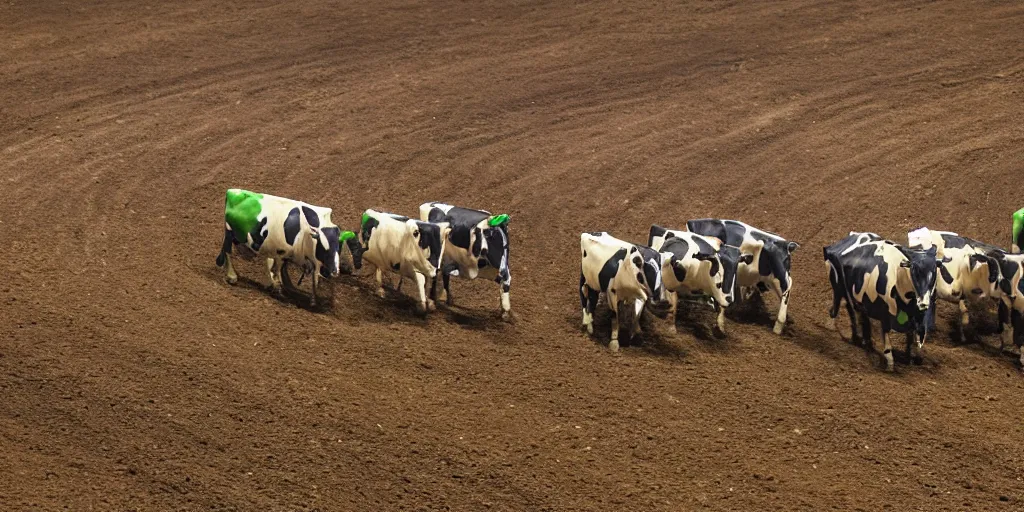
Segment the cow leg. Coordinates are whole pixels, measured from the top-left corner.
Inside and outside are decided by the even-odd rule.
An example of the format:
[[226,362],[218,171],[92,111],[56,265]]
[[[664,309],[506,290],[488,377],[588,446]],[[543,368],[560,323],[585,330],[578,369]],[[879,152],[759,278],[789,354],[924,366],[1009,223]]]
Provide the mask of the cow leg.
[[887,371],[894,371],[894,362],[892,352],[892,348],[889,339],[889,326],[887,320],[882,320],[881,336],[883,343],[883,355],[886,361]]
[[[1001,343],[1000,348],[1001,352],[1006,351],[1008,347],[1013,346],[1014,340],[1014,329],[1012,324],[1010,311],[1004,302],[1000,301],[998,309],[998,313],[1000,326],[1000,339]],[[1022,358],[1024,358],[1024,351],[1022,351]]]
[[233,241],[233,232],[230,227],[226,227],[221,251],[216,260],[217,265],[218,267],[222,266],[226,267],[226,281],[230,284],[235,284],[237,281],[237,275],[234,270],[232,264],[231,257]]
[[717,313],[717,317],[716,324],[719,331],[723,334],[725,334],[725,328],[724,330],[725,320],[725,310],[727,309],[716,302],[714,306]]
[[383,298],[385,297],[385,292],[383,286],[383,275],[381,270],[378,266],[375,270],[375,278],[377,286],[377,292],[378,297]]
[[[858,333],[857,318],[857,313],[850,301],[846,299],[846,309],[850,320],[851,334],[851,342],[856,343],[861,343],[865,339]],[[866,336],[870,337],[870,329],[868,329]]]
[[581,272],[580,279],[580,287],[579,291],[582,309],[582,327],[586,330],[589,335],[593,335],[593,315],[598,299],[599,293],[592,290],[586,283],[584,275]]
[[453,305],[453,299],[450,290],[451,275],[448,273],[442,273],[442,283],[443,289],[445,296],[445,301],[448,306]]
[[277,294],[281,294],[281,287],[278,281],[278,276],[275,276],[275,270],[277,270],[280,261],[274,258],[267,258],[266,263],[268,277],[270,282],[269,286],[272,291]]
[[678,301],[678,292],[667,292],[670,308],[669,313],[668,318],[669,316],[670,325],[669,329],[671,333],[677,333],[676,322],[677,317]]
[[503,320],[507,321],[511,320],[510,291],[511,278],[508,269],[504,271],[500,272],[499,279],[500,277],[501,293],[500,298],[501,316]]
[[861,340],[866,349],[873,349],[872,334],[870,320],[866,313],[860,313],[861,329]]
[[426,296],[426,276],[417,272],[415,274],[415,278],[417,289],[419,296],[419,302],[417,305],[417,311],[421,314],[425,315],[428,311],[428,300]]
[[[319,270],[319,264],[314,267],[312,278],[312,289],[310,297],[310,306],[312,307],[316,306],[317,290],[320,277]],[[282,276],[285,276],[284,268],[282,266]]]
[[609,349],[614,352],[619,351],[619,339],[618,300],[616,294],[609,292],[608,297],[608,303],[612,313],[611,324],[611,338],[609,344]]
[[288,273],[288,260],[282,260],[280,268],[279,276],[281,280],[284,289],[295,289]]
[[788,312],[788,305],[791,289],[791,287],[784,292],[781,291],[781,286],[776,286],[775,290],[780,300],[780,304],[775,325],[773,331],[776,335],[781,335],[783,331],[787,318]]

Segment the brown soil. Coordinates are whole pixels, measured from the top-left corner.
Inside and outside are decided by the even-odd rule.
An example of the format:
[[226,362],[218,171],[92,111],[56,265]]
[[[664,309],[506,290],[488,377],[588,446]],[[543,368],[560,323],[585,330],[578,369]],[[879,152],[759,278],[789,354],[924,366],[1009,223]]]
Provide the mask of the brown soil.
[[[953,344],[947,322],[922,363],[883,373],[879,359],[824,328],[830,294],[819,249],[855,228],[900,239],[922,223],[1006,245],[1011,212],[1019,207],[1024,143],[1024,8],[1018,2],[594,2],[167,2],[115,0],[68,2],[14,0],[0,5],[0,228],[4,247],[0,276],[0,510],[403,510],[1021,510],[1024,505],[1024,380],[987,325],[969,332],[979,343]],[[458,306],[419,319],[404,296],[376,299],[366,278],[344,277],[332,286],[334,305],[310,312],[302,292],[280,301],[262,290],[260,266],[240,263],[241,284],[229,287],[214,262],[221,238],[223,191],[233,185],[334,207],[336,219],[350,229],[367,206],[412,213],[423,200],[443,200],[512,214],[514,326],[496,321],[498,290],[492,283],[453,283]],[[741,219],[803,243],[795,256],[791,324],[782,338],[770,334],[770,313],[733,318],[728,338],[709,335],[710,315],[699,310],[672,336],[661,319],[646,321],[651,336],[613,356],[605,348],[609,319],[600,314],[598,341],[579,332],[578,234],[593,229],[641,242],[652,222],[677,226],[706,215]]]

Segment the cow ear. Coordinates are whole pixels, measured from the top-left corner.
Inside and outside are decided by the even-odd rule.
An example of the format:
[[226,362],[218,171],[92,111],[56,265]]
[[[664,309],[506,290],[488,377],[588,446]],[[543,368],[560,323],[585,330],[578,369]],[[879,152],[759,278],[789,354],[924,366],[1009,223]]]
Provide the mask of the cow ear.
[[630,252],[630,253],[634,253],[638,251],[637,247],[636,246],[632,246]]
[[633,264],[638,268],[642,268],[643,264],[642,258],[639,256],[634,256],[632,260]]
[[791,254],[792,253],[801,246],[798,243],[794,242],[789,242],[788,245],[788,250]]
[[900,262],[899,266],[903,268],[908,268],[911,266],[909,260],[904,260]]

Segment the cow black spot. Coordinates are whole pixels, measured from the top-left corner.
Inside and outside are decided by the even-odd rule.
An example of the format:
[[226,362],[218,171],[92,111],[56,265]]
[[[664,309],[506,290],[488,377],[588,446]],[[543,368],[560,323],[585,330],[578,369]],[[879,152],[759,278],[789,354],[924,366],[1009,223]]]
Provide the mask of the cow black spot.
[[675,234],[671,232],[667,232],[665,236],[666,241],[667,240],[672,238],[675,237]]
[[398,271],[400,270],[400,263],[395,263],[391,265],[392,269],[397,272]]
[[268,218],[264,216],[249,234],[252,239],[251,249],[258,252],[262,245],[265,241],[268,235],[268,231],[267,227]]
[[444,212],[439,208],[431,208],[428,213],[428,221],[437,223],[440,222],[444,222],[448,220]]
[[278,249],[277,252],[278,255],[283,255],[287,252],[283,249]]
[[939,265],[939,271],[943,281],[950,285],[955,281],[953,277],[945,265]]
[[455,246],[462,249],[469,250],[471,234],[469,228],[464,226],[453,226],[450,232],[449,241]]
[[637,272],[636,277],[638,283],[644,283],[644,276],[642,272]]
[[682,282],[686,279],[687,273],[685,268],[681,264],[683,260],[677,256],[673,255],[671,261],[674,276],[678,282]]
[[476,237],[473,243],[472,252],[473,257],[480,257],[482,250],[483,237],[480,229],[476,228],[474,230]]
[[582,255],[584,259],[585,258],[587,257],[587,252],[584,250]]
[[302,206],[301,209],[304,216],[307,222],[311,226],[316,227],[320,227],[320,221],[319,217],[315,211],[310,208],[306,206]]
[[283,224],[285,236],[285,240],[288,245],[294,245],[295,240],[300,230],[300,209],[297,207],[290,210]]
[[485,259],[481,258],[479,259],[478,260],[478,269],[482,269],[488,266],[488,261]]
[[368,244],[371,238],[374,228],[379,225],[379,221],[372,217],[367,217],[366,221],[362,223],[361,230],[361,236],[363,243],[364,248],[368,248]]
[[601,291],[607,291],[611,281],[617,273],[620,265],[626,256],[627,252],[625,248],[617,250],[610,259],[606,261],[599,273],[599,285]]

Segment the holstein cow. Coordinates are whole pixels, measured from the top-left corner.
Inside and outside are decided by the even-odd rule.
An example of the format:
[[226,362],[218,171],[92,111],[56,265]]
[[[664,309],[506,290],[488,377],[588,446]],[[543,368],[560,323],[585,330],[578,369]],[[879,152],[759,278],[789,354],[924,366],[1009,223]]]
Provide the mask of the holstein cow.
[[799,247],[798,243],[787,240],[775,234],[754,227],[739,221],[716,219],[699,219],[687,221],[687,229],[692,232],[718,238],[728,245],[738,247],[741,254],[753,254],[752,262],[740,262],[737,272],[737,281],[743,297],[747,298],[756,290],[761,292],[772,289],[780,300],[780,304],[773,330],[776,334],[781,334],[786,323],[788,304],[793,283],[791,275],[791,254]]
[[649,240],[653,249],[662,253],[662,270],[665,289],[670,306],[671,331],[676,332],[675,323],[679,292],[703,294],[713,299],[717,313],[717,328],[724,333],[724,310],[735,300],[737,268],[741,261],[747,264],[754,260],[752,254],[741,255],[738,248],[725,244],[719,239],[685,231],[671,230],[654,224],[650,231]]
[[651,248],[622,241],[604,232],[581,233],[581,254],[580,297],[583,310],[583,326],[589,334],[593,335],[593,315],[601,293],[606,294],[608,305],[612,312],[611,339],[609,347],[613,352],[619,349],[619,329],[618,314],[621,303],[631,306],[638,306],[634,312],[633,325],[633,334],[640,334],[639,318],[641,306],[648,301],[661,302],[663,294],[661,254]]
[[[511,281],[509,266],[509,248],[508,225],[509,218],[508,214],[494,215],[487,211],[462,208],[435,202],[421,204],[419,209],[421,220],[438,223],[447,223],[450,227],[441,272],[446,303],[451,305],[450,279],[452,275],[471,280],[480,277],[494,281],[501,286],[500,303],[502,320],[511,320],[509,292]],[[437,299],[436,290],[437,280],[435,276],[431,291],[432,298]]]
[[291,287],[286,265],[290,262],[302,267],[303,277],[312,273],[312,292],[309,303],[315,306],[317,285],[321,277],[327,278],[338,276],[340,264],[340,243],[355,238],[355,233],[342,230],[331,222],[331,209],[316,206],[290,199],[238,189],[228,189],[225,198],[225,232],[221,251],[216,260],[217,266],[226,266],[228,283],[234,284],[237,280],[231,259],[233,244],[241,245],[256,255],[265,258],[271,288],[279,292],[282,286]]
[[375,276],[378,288],[377,293],[380,298],[384,296],[382,269],[384,269],[415,281],[419,295],[417,310],[421,313],[425,313],[433,307],[433,301],[427,297],[425,287],[427,279],[436,276],[445,247],[445,241],[449,228],[447,224],[420,221],[399,215],[381,212],[369,209],[362,214],[360,235],[361,245],[353,249],[353,260],[357,269],[361,268],[364,260],[376,266]]
[[911,357],[914,344],[920,351],[925,339],[926,315],[934,292],[937,272],[936,249],[932,247],[926,251],[914,251],[884,240],[872,240],[877,237],[871,233],[851,233],[848,237],[822,249],[833,290],[833,304],[830,315],[834,320],[841,300],[846,299],[854,339],[857,338],[854,310],[860,312],[865,347],[872,348],[869,317],[880,321],[884,349],[883,353],[888,371],[893,369],[892,349],[889,340],[889,331],[908,333],[907,355]]
[[[1015,343],[1014,333],[1015,329],[1024,329],[1024,254],[1013,254],[993,253],[989,255],[997,260],[1000,268],[1002,300],[999,310],[1001,333],[1001,350]],[[1021,350],[1021,343],[1016,343],[1017,348],[1021,353],[1020,360],[1024,367],[1024,350]]]
[[[959,334],[963,340],[963,327],[969,323],[969,316],[966,301],[978,301],[985,298],[1000,300],[1002,295],[998,286],[1000,275],[998,265],[988,254],[1003,252],[1003,249],[961,236],[953,232],[932,230],[924,227],[908,232],[908,246],[916,251],[935,247],[940,265],[936,286],[936,298],[958,304],[960,311]],[[935,303],[931,306],[929,330],[934,329]]]

